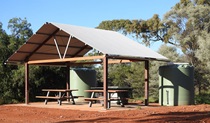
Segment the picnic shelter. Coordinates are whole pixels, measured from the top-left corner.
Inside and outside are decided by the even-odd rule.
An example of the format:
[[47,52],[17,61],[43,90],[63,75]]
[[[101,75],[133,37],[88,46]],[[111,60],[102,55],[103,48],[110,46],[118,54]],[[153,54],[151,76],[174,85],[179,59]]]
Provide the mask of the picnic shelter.
[[[65,24],[53,23],[49,23],[47,22],[27,41],[13,54],[9,57],[6,63],[11,64],[25,64],[25,103],[28,104],[29,102],[29,66],[32,65],[61,66],[66,67],[66,89],[70,88],[69,68],[74,65],[95,64],[103,64],[103,84],[104,104],[104,108],[107,109],[108,107],[107,103],[108,99],[107,91],[108,89],[108,64],[115,63],[136,62],[140,61],[145,63],[145,105],[149,104],[148,100],[149,98],[149,61],[154,60],[168,62],[169,59],[146,47],[117,32],[99,29],[70,25]],[[96,49],[100,55],[96,56],[87,56],[86,54],[93,49]]]

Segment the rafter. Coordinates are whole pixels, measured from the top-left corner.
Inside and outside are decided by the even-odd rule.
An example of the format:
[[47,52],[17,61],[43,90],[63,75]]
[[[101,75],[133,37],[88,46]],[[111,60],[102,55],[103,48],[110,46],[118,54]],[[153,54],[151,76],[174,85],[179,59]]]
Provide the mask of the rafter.
[[78,55],[80,53],[85,49],[87,49],[85,48],[89,46],[88,45],[84,45],[86,46],[83,46],[80,50],[76,52],[73,56],[74,57]]
[[40,45],[27,56],[24,60],[24,61],[28,61],[29,59],[33,54],[35,52],[41,48],[43,44],[44,44],[54,35],[61,29],[57,28],[50,36],[49,34],[49,37],[44,40]]
[[[44,33],[37,32],[36,34],[39,35],[45,35],[50,36],[52,34]],[[70,37],[66,35],[61,35],[57,34],[54,36],[65,37]]]
[[[51,55],[59,55],[56,53],[46,53],[40,52],[36,52],[33,54],[38,54]],[[20,51],[15,51],[18,53],[27,53],[25,54],[30,53],[32,52]],[[71,55],[67,55],[65,56],[72,57],[72,55]],[[61,55],[63,55],[62,53]],[[81,55],[80,54],[80,56],[81,56]]]
[[[26,42],[26,44],[39,45],[42,43],[29,42]],[[55,47],[55,44],[43,44],[43,45]],[[69,46],[69,48],[80,48],[82,47],[74,46]],[[60,45],[59,43],[59,47],[66,47],[66,45]],[[90,47],[86,47],[86,49],[93,49]]]

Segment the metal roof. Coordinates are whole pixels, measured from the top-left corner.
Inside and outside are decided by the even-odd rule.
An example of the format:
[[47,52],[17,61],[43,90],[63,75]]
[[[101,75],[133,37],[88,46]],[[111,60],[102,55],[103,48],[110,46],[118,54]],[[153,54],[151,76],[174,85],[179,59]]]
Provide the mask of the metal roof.
[[[117,32],[99,29],[90,28],[56,23],[46,23],[23,45],[10,57],[8,58],[7,62],[24,62],[34,60],[56,59],[61,58],[83,57],[85,54],[93,48],[101,52],[110,56],[134,57],[144,59],[152,59],[164,61],[169,61],[167,58],[144,46],[140,44]],[[67,44],[70,39],[69,45]]]

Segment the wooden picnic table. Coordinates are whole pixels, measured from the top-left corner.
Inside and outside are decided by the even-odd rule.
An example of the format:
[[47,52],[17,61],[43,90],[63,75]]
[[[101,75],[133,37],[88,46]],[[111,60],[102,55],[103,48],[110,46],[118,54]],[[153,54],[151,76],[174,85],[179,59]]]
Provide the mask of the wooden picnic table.
[[[122,96],[114,97],[113,98],[112,94],[117,93],[119,94],[116,95],[121,95],[118,93],[123,93],[128,92],[128,90],[108,90],[108,106],[110,109],[111,105],[111,101],[119,101],[121,106],[124,107],[124,105],[122,101],[123,100],[128,100],[128,98],[120,97]],[[103,95],[103,92],[105,91],[101,90],[85,90],[85,92],[89,92],[91,93],[91,97],[90,98],[86,98],[83,100],[88,101],[89,101],[89,107],[91,107],[93,103],[93,102],[98,101],[104,101],[104,97],[96,97],[95,93],[96,94]]]
[[[77,96],[73,96],[72,91],[78,91],[78,89],[43,89],[41,90],[47,92],[46,96],[36,96],[36,98],[41,98],[45,99],[45,100],[44,104],[46,105],[48,101],[48,99],[53,99],[57,100],[59,105],[63,104],[62,103],[62,100],[69,99],[73,100],[72,101],[72,104],[75,104],[74,98],[77,98]],[[55,95],[52,95],[53,94]]]

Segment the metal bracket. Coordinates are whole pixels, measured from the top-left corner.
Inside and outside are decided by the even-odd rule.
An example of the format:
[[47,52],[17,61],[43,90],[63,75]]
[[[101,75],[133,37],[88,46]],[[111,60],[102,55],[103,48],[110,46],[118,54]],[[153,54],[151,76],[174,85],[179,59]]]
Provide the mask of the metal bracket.
[[54,42],[56,46],[57,51],[60,58],[61,59],[62,59],[60,51],[56,40],[56,37],[54,35]]
[[56,36],[54,36],[54,42],[56,46],[57,51],[60,59],[64,59],[68,50],[69,45],[70,43],[70,39],[71,41],[72,36],[69,36],[69,38],[64,52],[63,57],[61,55],[58,44],[56,38]]
[[64,53],[63,58],[64,59],[66,55],[70,42],[72,36],[70,35],[69,39],[67,43],[66,48]]

